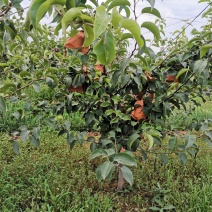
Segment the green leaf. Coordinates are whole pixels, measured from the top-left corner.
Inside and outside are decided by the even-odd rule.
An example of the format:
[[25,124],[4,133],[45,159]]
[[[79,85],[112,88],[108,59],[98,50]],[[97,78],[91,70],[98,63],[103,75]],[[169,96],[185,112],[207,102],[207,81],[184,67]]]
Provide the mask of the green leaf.
[[6,63],[0,63],[0,67],[7,67],[10,66]]
[[90,135],[87,139],[87,142],[95,142],[95,137],[91,136]]
[[154,141],[154,137],[153,139],[152,135],[148,134],[146,134],[146,136],[149,142],[149,146],[148,150],[149,150],[153,147]]
[[193,135],[186,134],[185,138],[185,142],[186,142],[185,148],[188,148],[192,146],[196,141],[196,137],[197,136]]
[[110,178],[112,174],[115,169],[115,168],[114,164],[108,161],[106,161],[99,167],[101,167],[99,171],[101,174],[102,179]]
[[110,156],[115,154],[116,153],[114,148],[109,148],[111,149],[106,149],[107,155]]
[[152,32],[156,39],[159,40],[160,38],[160,32],[158,28],[154,23],[150,22],[145,22],[143,23],[142,23],[141,27],[144,28],[145,28]]
[[25,142],[27,139],[30,132],[30,131],[25,128],[22,128],[21,131],[20,136],[22,141]]
[[113,142],[111,140],[107,139],[101,139],[101,142],[103,147],[107,145],[107,144],[111,144]]
[[96,149],[98,150],[94,150],[89,157],[89,160],[91,160],[99,156],[107,156],[107,152],[103,149]]
[[106,11],[106,8],[103,6],[98,6],[96,9],[96,15],[94,23],[94,29],[93,27],[94,33],[94,37],[95,39],[100,36],[104,31],[105,33],[105,31],[107,27],[109,22],[111,21],[111,17],[109,17]]
[[147,8],[143,8],[141,13],[143,14],[146,13],[152,14],[161,19],[161,17],[160,13],[157,9],[149,7],[145,7]]
[[[208,16],[210,14],[211,16],[212,11],[212,7],[210,7],[202,14],[202,18],[204,18]],[[210,0],[209,5],[211,5],[211,1]]]
[[186,69],[181,69],[178,73],[176,77],[177,80],[182,74],[183,74],[189,71],[189,69],[185,68]]
[[22,77],[20,78],[26,78],[31,76],[31,74],[27,71],[21,71],[19,75]]
[[84,141],[85,137],[87,134],[86,132],[82,132],[78,134],[77,134],[76,138],[79,144],[82,145]]
[[119,122],[119,118],[117,117],[116,117],[110,121],[110,124],[118,123]]
[[126,39],[133,38],[134,38],[132,34],[130,33],[126,33],[122,34],[122,35],[120,39],[121,41]]
[[114,104],[118,104],[121,100],[120,96],[117,96],[115,95],[110,98],[113,100]]
[[133,182],[133,175],[131,170],[127,167],[126,166],[122,166],[121,169],[121,171],[125,180],[132,186]]
[[189,100],[188,95],[188,94],[183,92],[179,92],[174,95],[176,96],[183,102],[187,102]]
[[97,56],[98,61],[102,64],[105,65],[111,64],[111,63],[114,59],[116,54],[115,47],[115,40],[113,35],[111,31],[107,31],[105,34],[105,36],[100,40],[98,44],[94,46],[94,52]]
[[131,14],[131,12],[129,8],[130,7],[124,6],[120,7],[124,9],[126,14],[126,18],[129,18]]
[[80,17],[82,20],[83,18],[84,23],[88,23],[86,22],[93,23],[94,21],[95,20],[91,17],[82,13]]
[[71,21],[73,21],[73,19],[80,16],[81,14],[81,10],[83,9],[76,8],[72,8],[68,10],[64,15],[61,21],[62,22],[62,26],[64,38],[64,43],[66,40],[66,29]]
[[4,33],[3,40],[5,47],[6,45],[6,44],[10,39],[10,34],[6,31]]
[[[58,36],[59,34],[59,32],[62,27],[61,21],[55,28],[54,33],[54,34]],[[65,42],[65,41],[64,40],[64,42]]]
[[6,105],[5,100],[1,95],[0,97],[0,109],[2,113],[6,113],[7,108]]
[[148,157],[145,151],[141,148],[141,151],[142,157],[144,161],[147,160]]
[[93,27],[90,26],[86,24],[83,25],[84,31],[84,33],[85,37],[83,46],[86,47],[92,44],[93,40],[94,40],[94,36]]
[[34,127],[33,130],[33,136],[37,139],[41,138],[40,137],[40,127]]
[[98,1],[94,0],[90,0],[97,8],[98,5]]
[[109,11],[113,8],[117,6],[121,6],[125,5],[126,6],[130,6],[130,2],[127,0],[120,0],[122,1],[118,0],[113,0],[108,7],[107,11],[108,10]]
[[98,148],[97,144],[98,143],[93,142],[92,144],[91,142],[90,149],[92,153],[94,151]]
[[28,11],[32,25],[36,28],[36,23],[37,13],[40,7],[45,1],[46,0],[34,0],[31,6],[30,5],[29,13]]
[[142,48],[144,44],[144,43],[143,39],[139,36],[141,35],[140,28],[139,24],[133,20],[129,19],[123,19],[125,20],[121,21],[121,27],[125,29],[126,29],[132,33],[140,48]]
[[103,104],[102,102],[100,106],[103,107],[107,107],[112,104],[109,102],[103,102]]
[[20,154],[20,150],[19,145],[17,141],[14,141],[12,144],[14,153],[18,155]]
[[48,0],[46,1],[41,5],[40,6],[38,10],[37,9],[36,22],[36,27],[35,27],[36,29],[38,25],[41,19],[42,19],[49,9],[50,6],[54,4],[58,4],[62,5],[65,4],[65,0]]
[[200,48],[200,58],[201,58],[206,55],[206,54],[209,50],[210,49],[212,48],[212,45],[208,44],[209,45],[205,45]]
[[120,116],[121,119],[127,121],[127,120],[131,120],[131,116],[129,115],[124,115]]
[[82,74],[77,74],[74,79],[72,84],[74,88],[79,87],[77,86],[82,85],[83,82],[84,84],[85,76]]
[[197,60],[196,62],[195,60],[194,67],[194,72],[197,73],[201,73],[203,70],[204,72],[204,70],[207,66],[207,61],[205,60]]
[[14,39],[17,34],[17,31],[12,29],[10,26],[5,26],[5,29],[9,34],[12,40],[13,39]]
[[171,137],[169,140],[168,147],[170,150],[174,150],[176,145],[176,140],[177,142],[176,137]]
[[36,82],[35,81],[32,85],[34,89],[36,92],[40,92],[41,88],[40,84]]
[[141,135],[136,134],[134,134],[132,135],[128,138],[129,145],[130,147],[131,148],[133,144],[140,136]]
[[153,9],[155,4],[155,0],[147,0],[150,4],[152,9]]
[[40,21],[44,16],[47,12],[50,6],[50,1],[48,0],[42,4],[39,8],[37,12],[36,19],[36,27],[35,27],[36,29]]
[[[160,211],[162,210],[158,207],[154,206],[153,207],[149,207],[150,210],[155,211]],[[150,0],[148,0],[148,1],[149,1]]]
[[40,139],[37,138],[33,135],[31,136],[30,137],[31,144],[37,147],[41,146],[40,145]]
[[46,84],[51,88],[55,88],[57,86],[57,82],[55,82],[55,80],[51,77],[46,77]]
[[109,137],[112,138],[116,138],[116,132],[112,130],[109,132]]
[[95,118],[93,113],[89,112],[85,114],[85,120],[86,124],[88,124],[89,125],[94,119]]
[[114,113],[115,113],[115,111],[111,109],[109,109],[105,111],[105,115],[109,116],[110,115]]
[[204,141],[210,146],[211,149],[212,147],[212,141],[205,137],[202,138],[203,140]]
[[164,205],[163,210],[172,210],[176,208],[172,205],[167,205],[169,206],[165,206]]
[[33,40],[37,47],[41,46],[40,45],[40,42],[36,35],[34,33],[30,32],[28,34]]
[[56,126],[53,120],[49,118],[50,119],[45,119],[45,121],[44,121],[48,126],[53,127],[51,128],[55,130],[56,128]]
[[159,131],[155,129],[150,129],[148,132],[148,134],[152,135],[152,136],[160,138],[161,136],[161,135],[160,131]]
[[74,0],[66,0],[66,9],[68,10],[76,6],[76,1]]
[[160,154],[160,158],[162,163],[165,164],[169,163],[168,162],[168,157],[164,154]]
[[123,21],[123,16],[118,12],[116,8],[113,8],[112,13],[112,21],[111,21],[113,26],[115,30],[118,29],[119,25],[121,21],[122,19]]
[[67,143],[70,145],[74,140],[74,135],[70,133],[67,133],[67,136],[66,140],[67,138]]
[[204,135],[208,136],[212,141],[212,131],[211,130],[204,133],[206,134]]
[[199,3],[206,2],[210,2],[210,0],[199,0],[198,4]]
[[67,77],[65,78],[66,88],[69,88],[72,83],[72,78],[71,77]]
[[75,140],[69,144],[70,149],[72,150],[74,147],[76,143],[76,140]]
[[51,2],[49,3],[52,5],[56,4],[63,5],[66,3],[66,0],[46,0]]
[[134,157],[126,153],[122,152],[123,153],[117,153],[119,154],[115,155],[114,160],[115,161],[119,163],[120,164],[121,164],[129,166],[137,166],[137,163]]
[[100,181],[104,178],[102,178],[101,170],[101,166],[103,165],[99,165],[96,170],[96,176],[98,181]]
[[181,152],[178,154],[179,161],[183,164],[185,164],[187,161],[187,157],[185,153]]
[[130,58],[125,58],[120,62],[119,67],[121,72],[124,72],[125,70],[128,66],[131,60]]

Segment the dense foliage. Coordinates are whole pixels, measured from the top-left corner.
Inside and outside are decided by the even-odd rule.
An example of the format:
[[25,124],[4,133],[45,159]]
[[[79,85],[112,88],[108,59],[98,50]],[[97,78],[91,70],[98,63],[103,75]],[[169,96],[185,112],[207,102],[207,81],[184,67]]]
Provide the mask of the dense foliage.
[[[104,163],[98,166],[96,172],[98,180],[110,179],[116,167],[119,169],[119,176],[118,189],[123,189],[124,179],[132,185],[134,176],[128,166],[136,166],[136,161],[132,152],[141,151],[144,160],[148,159],[148,154],[161,146],[165,137],[169,139],[167,151],[156,156],[164,163],[168,162],[167,152],[171,152],[178,155],[182,164],[186,163],[188,153],[196,157],[198,150],[196,143],[196,136],[189,133],[182,136],[183,142],[178,141],[172,129],[167,129],[166,120],[176,108],[185,110],[200,103],[195,100],[199,97],[205,102],[204,94],[210,92],[211,80],[211,66],[212,44],[211,20],[203,27],[201,31],[193,30],[193,38],[189,41],[184,34],[184,28],[174,40],[161,39],[162,25],[163,21],[159,12],[154,6],[154,1],[148,0],[151,6],[142,9],[141,14],[150,13],[158,18],[155,23],[151,22],[145,22],[139,25],[137,21],[136,5],[139,1],[132,1],[107,0],[100,4],[95,0],[90,1],[82,0],[33,0],[24,19],[20,0],[7,1],[1,0],[0,25],[0,52],[1,56],[0,63],[1,82],[0,87],[0,109],[2,118],[7,110],[7,102],[25,101],[21,108],[14,113],[14,117],[19,121],[28,113],[37,118],[34,126],[21,125],[15,132],[17,136],[10,140],[16,153],[19,154],[19,139],[25,142],[28,138],[33,145],[40,147],[40,128],[45,125],[50,126],[60,135],[66,134],[68,144],[72,150],[77,142],[82,145],[87,134],[84,130],[76,135],[71,133],[72,127],[70,121],[64,119],[63,114],[82,110],[88,130],[97,129],[101,135],[98,139],[92,136],[86,138],[91,150],[90,160],[100,156],[105,158]],[[205,141],[211,145],[210,119],[203,123],[192,124],[189,129],[203,131],[202,136]],[[168,44],[165,51],[154,53],[142,35],[142,28],[148,29],[154,36],[153,45],[158,46]],[[34,91],[39,93],[46,89],[47,85],[53,95],[41,95],[36,99],[30,99],[30,92],[25,91],[29,87],[33,87]],[[47,13],[53,16],[52,22],[57,24],[56,27],[41,25],[40,21]],[[206,18],[211,17],[211,4],[209,0],[208,10],[202,16]],[[19,16],[13,17],[13,9],[16,9]],[[129,45],[133,40],[134,49]],[[62,31],[63,37],[59,36]],[[130,8],[135,8],[131,12]]]

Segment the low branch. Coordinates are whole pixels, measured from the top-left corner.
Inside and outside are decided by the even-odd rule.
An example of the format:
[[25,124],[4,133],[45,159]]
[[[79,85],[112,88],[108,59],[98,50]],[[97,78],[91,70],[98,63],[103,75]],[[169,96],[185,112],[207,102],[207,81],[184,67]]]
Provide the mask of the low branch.
[[57,7],[53,6],[53,7],[56,11],[57,13],[63,17],[64,16],[63,13],[61,13],[60,9],[59,11]]
[[0,13],[0,17],[1,17],[8,13],[11,8],[12,4],[11,2],[9,5],[9,6],[4,8]]
[[182,84],[176,91],[171,94],[164,100],[163,99],[164,102],[168,100],[176,94],[181,88],[187,84],[189,80],[193,77],[195,73],[194,73],[185,81],[186,82]]
[[41,79],[36,79],[30,82],[22,87],[21,87],[17,89],[13,92],[12,93],[5,96],[5,98],[9,98],[10,97],[19,91],[27,87],[28,87],[34,83],[34,82],[39,81],[45,79],[43,78],[39,78]]
[[133,55],[134,57],[134,54],[137,49],[137,43],[136,41],[133,51],[132,50],[131,55],[129,57],[130,59]]

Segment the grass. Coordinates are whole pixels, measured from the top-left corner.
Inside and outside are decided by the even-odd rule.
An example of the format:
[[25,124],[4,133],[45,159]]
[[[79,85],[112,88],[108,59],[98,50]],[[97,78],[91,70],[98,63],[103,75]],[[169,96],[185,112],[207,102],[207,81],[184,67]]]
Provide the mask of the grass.
[[89,149],[87,144],[81,147],[76,146],[73,151],[70,151],[63,136],[58,138],[49,132],[42,132],[42,143],[39,149],[34,147],[27,143],[21,143],[22,154],[18,156],[14,155],[5,135],[2,139],[0,146],[0,211],[105,211],[149,211],[170,208],[170,211],[212,211],[212,162],[210,158],[212,150],[202,143],[202,147],[198,157],[196,160],[189,159],[185,166],[182,165],[172,157],[167,165],[162,165],[159,161],[155,167],[153,160],[142,161],[141,157],[138,157],[138,167],[133,169],[135,181],[132,187],[127,185],[124,191],[120,192],[116,192],[116,184],[117,180],[115,174],[111,182],[97,182],[95,174],[95,169],[101,161],[97,159],[91,162],[88,161]]
[[[121,192],[116,192],[117,175],[117,171],[114,175],[112,181],[98,182],[95,175],[96,168],[101,163],[101,159],[97,158],[89,163],[88,158],[90,152],[88,144],[81,146],[76,146],[71,152],[64,137],[58,137],[50,130],[43,128],[41,135],[41,147],[37,148],[31,145],[27,142],[20,142],[21,153],[18,157],[14,154],[10,143],[8,142],[9,138],[4,132],[0,133],[0,211],[70,211],[77,212],[83,211],[88,212],[95,211],[173,211],[182,212],[180,211],[201,212],[212,211],[212,162],[211,158],[212,150],[203,142],[199,139],[200,152],[195,160],[188,156],[188,161],[185,165],[181,165],[174,155],[169,156],[169,163],[165,165],[161,164],[160,160],[155,160],[155,156],[150,156],[149,160],[143,161],[140,153],[137,153],[138,168],[133,168],[134,182],[133,186],[126,185],[125,189]],[[212,113],[209,100],[203,108],[199,108],[185,119],[180,113],[171,119],[175,124],[176,128],[182,127],[184,130],[195,119],[201,121],[205,118],[211,118]],[[84,124],[80,113],[72,113],[70,119],[75,128]],[[11,115],[14,112],[10,109],[9,111]],[[18,105],[13,108],[17,109]]]
[[175,110],[172,116],[171,115],[167,121],[167,127],[171,128],[173,130],[184,130],[188,129],[191,130],[193,126],[199,124],[203,121],[207,119],[212,119],[212,114],[211,105],[212,101],[210,100],[209,100],[200,107],[200,106],[195,109],[196,110],[191,110],[191,112],[189,114],[184,112],[183,110]]

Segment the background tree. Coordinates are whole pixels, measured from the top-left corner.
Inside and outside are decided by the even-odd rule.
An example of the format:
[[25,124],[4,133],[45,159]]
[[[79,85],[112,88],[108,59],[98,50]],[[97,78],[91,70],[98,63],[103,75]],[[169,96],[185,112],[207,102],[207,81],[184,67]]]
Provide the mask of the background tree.
[[[26,111],[38,119],[34,126],[20,125],[16,132],[24,142],[28,137],[32,144],[39,147],[40,143],[40,128],[45,125],[50,126],[60,135],[66,134],[68,143],[73,150],[75,143],[83,144],[86,136],[86,130],[92,130],[94,125],[101,134],[100,139],[92,136],[86,138],[90,145],[91,151],[90,160],[100,156],[104,157],[104,163],[98,166],[96,172],[98,180],[111,179],[116,167],[119,171],[118,190],[122,189],[125,180],[132,185],[134,176],[128,166],[136,166],[135,151],[140,151],[145,161],[152,152],[164,163],[168,162],[168,154],[172,153],[178,155],[180,161],[184,164],[187,159],[187,153],[196,157],[198,150],[196,143],[196,136],[186,133],[179,142],[173,132],[166,128],[166,120],[175,108],[187,110],[188,101],[198,105],[194,98],[200,96],[205,102],[204,95],[205,89],[211,84],[211,23],[209,23],[189,41],[183,36],[184,28],[173,42],[175,49],[167,47],[168,52],[163,56],[163,52],[155,53],[148,46],[141,32],[141,28],[146,28],[152,32],[154,36],[153,44],[157,46],[162,42],[160,32],[156,24],[162,22],[145,22],[140,26],[137,21],[136,2],[113,0],[104,1],[100,5],[97,1],[73,0],[33,0],[27,12],[27,17],[23,21],[20,1],[0,1],[1,10],[0,29],[0,51],[2,56],[0,66],[2,82],[0,88],[0,106],[2,118],[6,110],[7,101],[15,102],[24,99],[26,103],[21,110],[16,113],[17,120],[21,121]],[[81,111],[85,119],[86,129],[75,136],[71,132],[71,122],[62,118],[64,113],[70,113],[75,111]],[[55,90],[51,95],[40,95],[38,99],[31,100],[30,94],[24,90],[31,86],[39,93],[48,86],[50,90]],[[206,133],[201,134],[205,141],[210,144],[211,132],[209,128],[209,121],[202,124],[194,125],[190,129],[200,129]],[[150,13],[161,19],[159,11],[154,6],[154,1],[149,1],[150,7],[142,8],[142,13]],[[56,27],[40,25],[40,20],[48,13],[53,16],[53,22],[57,23]],[[21,16],[12,20],[9,12],[13,6]],[[14,151],[19,154],[18,139],[11,139]],[[208,10],[203,16],[211,16],[211,7],[209,2]],[[130,50],[129,44],[132,38],[134,42],[134,49]],[[63,35],[62,39],[55,40],[60,31]],[[164,138],[168,139],[168,145],[164,142]],[[130,17],[134,14],[134,20]]]

